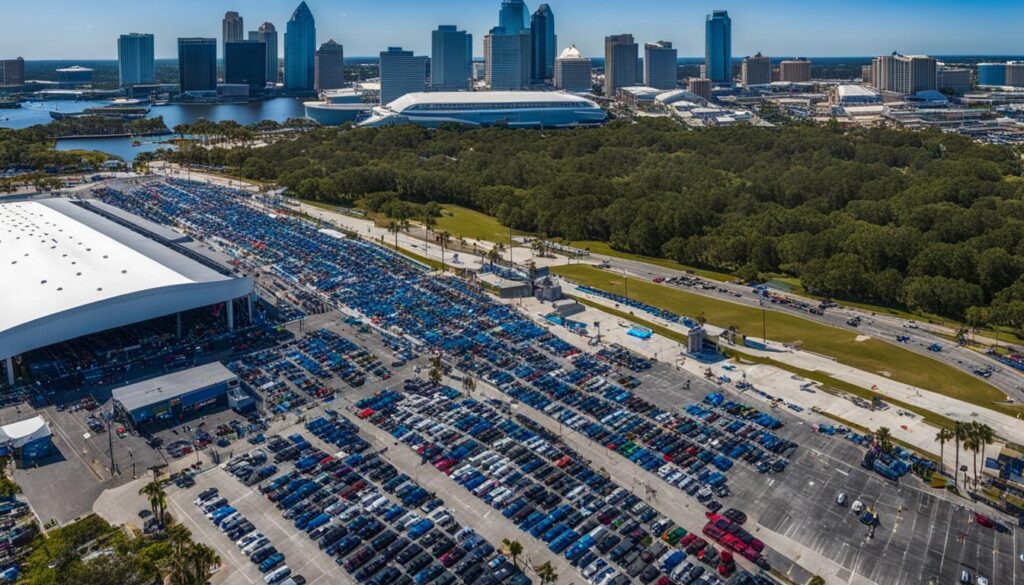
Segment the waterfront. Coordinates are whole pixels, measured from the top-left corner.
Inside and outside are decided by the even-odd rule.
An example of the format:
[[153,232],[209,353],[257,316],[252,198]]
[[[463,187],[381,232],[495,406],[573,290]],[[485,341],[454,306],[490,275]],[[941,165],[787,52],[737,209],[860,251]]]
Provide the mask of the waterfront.
[[[264,120],[283,122],[290,118],[300,118],[305,116],[302,100],[293,98],[276,98],[267,100],[244,103],[206,104],[173,104],[152,107],[148,116],[152,118],[162,116],[166,125],[171,129],[180,124],[193,123],[201,118],[216,122],[233,120],[243,125],[253,124]],[[109,105],[110,101],[34,101],[24,102],[21,108],[0,110],[0,127],[20,129],[40,124],[49,124],[52,120],[50,112],[78,113],[88,108]]]
[[160,148],[173,149],[173,145],[159,143],[160,140],[166,140],[170,135],[160,137],[158,136],[138,139],[130,137],[114,137],[80,138],[58,139],[55,148],[60,151],[79,150],[89,150],[100,151],[120,158],[126,161],[133,161],[138,154],[145,152],[153,152]]

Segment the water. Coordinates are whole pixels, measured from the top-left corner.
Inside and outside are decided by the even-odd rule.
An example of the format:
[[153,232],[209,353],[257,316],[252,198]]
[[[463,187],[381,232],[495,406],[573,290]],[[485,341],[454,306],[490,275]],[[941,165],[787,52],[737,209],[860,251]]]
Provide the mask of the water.
[[[290,118],[300,118],[305,116],[302,100],[291,98],[277,98],[269,100],[235,104],[172,104],[152,107],[147,118],[162,116],[167,127],[172,130],[176,125],[193,123],[202,118],[215,122],[232,120],[244,125],[254,124],[264,120],[283,122]],[[19,129],[41,124],[49,124],[52,120],[49,112],[56,111],[68,113],[77,113],[87,108],[108,105],[109,101],[33,101],[23,103],[21,108],[0,110],[0,127]],[[159,148],[172,148],[172,146],[157,144],[160,136],[141,140],[142,144],[133,146],[136,139],[128,137],[112,138],[59,139],[56,145],[57,150],[96,150],[120,157],[127,161],[133,160],[138,153],[155,151]]]
[[[184,123],[193,123],[202,118],[212,121],[224,121],[233,120],[244,126],[266,120],[282,122],[290,118],[300,118],[305,116],[302,100],[291,98],[276,98],[268,100],[236,104],[174,104],[152,107],[148,117],[162,116],[167,126],[172,129],[177,125]],[[23,103],[21,108],[0,110],[0,127],[20,129],[39,124],[49,124],[52,120],[49,112],[56,111],[71,113],[80,112],[87,108],[108,105],[110,101],[33,101]]]
[[174,145],[158,144],[158,140],[169,138],[170,136],[164,137],[152,137],[141,140],[139,145],[132,145],[138,139],[130,137],[90,138],[59,139],[56,144],[56,150],[60,151],[79,150],[91,150],[103,152],[121,158],[126,161],[132,161],[141,152],[152,152],[160,148],[174,149]]

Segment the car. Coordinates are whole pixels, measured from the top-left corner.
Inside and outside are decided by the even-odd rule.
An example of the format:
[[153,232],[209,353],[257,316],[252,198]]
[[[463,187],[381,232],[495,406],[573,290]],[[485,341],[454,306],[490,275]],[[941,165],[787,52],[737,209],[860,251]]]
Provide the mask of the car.
[[264,576],[264,581],[269,585],[273,585],[278,583],[289,577],[291,574],[291,569],[286,565],[273,570]]
[[284,555],[278,552],[271,555],[265,559],[260,563],[259,568],[262,573],[267,573],[284,561]]
[[852,508],[851,508],[854,513],[858,514],[863,511],[865,506],[860,500],[853,501]]
[[747,519],[747,515],[740,510],[733,508],[728,508],[722,515],[724,516],[734,523],[741,525],[745,523]]
[[847,506],[848,497],[846,493],[840,492],[836,498],[836,504],[840,506]]

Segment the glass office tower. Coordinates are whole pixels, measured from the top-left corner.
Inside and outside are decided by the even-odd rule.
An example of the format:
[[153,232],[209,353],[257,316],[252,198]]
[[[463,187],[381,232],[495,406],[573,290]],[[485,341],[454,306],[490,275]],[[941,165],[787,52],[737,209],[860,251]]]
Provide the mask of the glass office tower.
[[285,61],[284,82],[285,90],[299,92],[310,92],[314,90],[316,42],[316,30],[314,17],[304,1],[296,9],[287,24],[284,42],[285,46]]
[[731,20],[727,11],[715,11],[706,18],[706,44],[705,77],[718,84],[728,84],[732,82],[731,24]]

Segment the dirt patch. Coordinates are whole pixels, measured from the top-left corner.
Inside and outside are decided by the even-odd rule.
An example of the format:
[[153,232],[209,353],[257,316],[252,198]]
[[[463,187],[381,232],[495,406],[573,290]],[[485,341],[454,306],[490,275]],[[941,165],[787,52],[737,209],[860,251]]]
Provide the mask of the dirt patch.
[[855,339],[855,341],[860,342],[866,341],[872,339],[870,336],[864,335],[858,335]]

